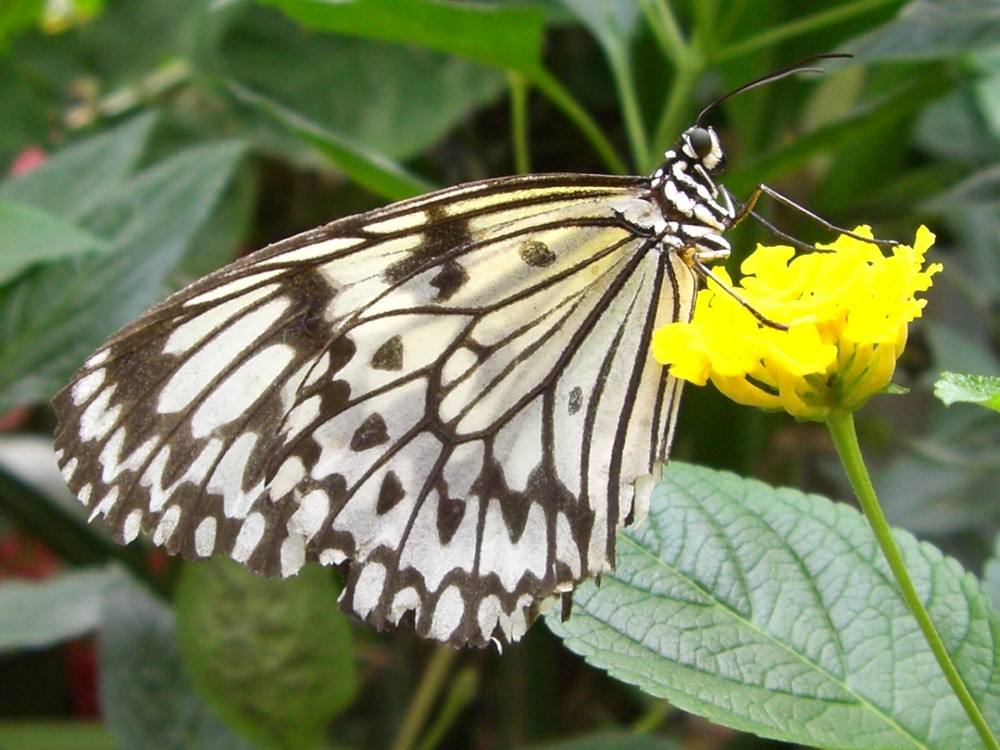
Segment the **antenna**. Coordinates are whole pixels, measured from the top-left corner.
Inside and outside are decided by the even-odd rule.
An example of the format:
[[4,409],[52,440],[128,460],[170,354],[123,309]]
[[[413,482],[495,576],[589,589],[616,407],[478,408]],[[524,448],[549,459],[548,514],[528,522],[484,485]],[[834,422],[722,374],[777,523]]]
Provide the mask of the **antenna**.
[[716,106],[737,95],[760,86],[780,80],[800,72],[811,73],[822,73],[823,69],[816,67],[808,67],[810,63],[820,60],[831,59],[841,59],[852,58],[853,55],[846,53],[825,53],[811,56],[789,65],[743,85],[727,93],[707,106],[701,111],[696,119],[695,124],[700,127],[704,116]]

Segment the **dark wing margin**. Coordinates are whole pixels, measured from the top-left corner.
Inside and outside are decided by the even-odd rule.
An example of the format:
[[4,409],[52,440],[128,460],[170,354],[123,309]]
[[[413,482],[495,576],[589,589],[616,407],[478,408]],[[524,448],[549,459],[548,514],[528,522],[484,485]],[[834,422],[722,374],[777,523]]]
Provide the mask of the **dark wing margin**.
[[95,353],[53,402],[60,419],[55,449],[69,487],[125,543],[144,531],[170,551],[195,559],[223,553],[267,575],[292,575],[305,561],[352,562],[342,607],[381,629],[411,619],[420,635],[456,645],[517,641],[544,601],[613,565],[615,528],[641,511],[649,492],[633,486],[667,450],[678,388],[648,355],[651,330],[693,306],[694,277],[679,259],[638,234],[623,216],[642,201],[643,180],[561,175],[496,180],[453,188],[344,220],[271,246],[191,285],[126,327]]

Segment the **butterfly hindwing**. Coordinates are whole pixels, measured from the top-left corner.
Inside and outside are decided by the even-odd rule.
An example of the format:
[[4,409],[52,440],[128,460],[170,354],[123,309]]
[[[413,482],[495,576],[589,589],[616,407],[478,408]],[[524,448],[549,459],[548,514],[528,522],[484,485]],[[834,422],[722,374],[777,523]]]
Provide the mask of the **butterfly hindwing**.
[[307,561],[352,562],[342,605],[381,628],[410,614],[420,635],[457,644],[516,640],[532,620],[541,601],[613,565],[615,527],[633,514],[634,481],[665,455],[678,387],[647,354],[653,327],[690,312],[696,280],[687,266],[648,237],[642,222],[655,211],[637,178],[544,175],[465,185],[343,220],[267,248],[189,286],[116,335],[90,359],[54,403],[61,418],[57,446],[65,478],[94,514],[105,516],[121,542],[145,531],[170,551],[195,559],[223,553],[267,575],[292,575]]

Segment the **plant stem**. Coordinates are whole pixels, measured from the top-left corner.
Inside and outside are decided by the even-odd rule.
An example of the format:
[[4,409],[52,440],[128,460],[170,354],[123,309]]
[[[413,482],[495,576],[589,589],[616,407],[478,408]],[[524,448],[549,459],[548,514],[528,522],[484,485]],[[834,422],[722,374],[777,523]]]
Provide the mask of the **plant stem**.
[[552,76],[543,70],[532,76],[530,81],[558,107],[563,110],[564,114],[574,123],[591,143],[611,171],[618,174],[625,173],[626,167],[607,138],[596,123],[562,85]]
[[903,599],[913,615],[952,689],[987,748],[991,750],[1000,750],[1000,746],[947,651],[942,639],[922,602],[910,577],[898,547],[894,541],[890,527],[883,514],[861,454],[852,412],[834,412],[827,422],[834,443],[867,520],[900,588]]
[[515,169],[517,174],[526,174],[531,171],[530,154],[528,143],[527,97],[528,91],[527,82],[523,76],[512,71],[508,71],[508,79],[510,94],[513,147],[515,162]]
[[649,158],[649,146],[635,87],[635,81],[626,49],[619,47],[614,49],[607,49],[607,56],[618,93],[634,165],[645,166]]
[[677,66],[683,59],[687,46],[684,36],[669,4],[663,0],[640,0],[640,5],[651,31],[665,56]]
[[452,663],[458,654],[457,650],[447,647],[438,647],[426,667],[416,691],[393,743],[392,750],[414,750],[420,732],[426,723],[433,707],[441,691],[445,688],[447,676]]
[[[657,149],[656,156],[658,160],[660,156],[659,150],[668,148],[679,135],[682,129],[682,124],[689,115],[688,109],[691,104],[694,88],[702,69],[699,56],[694,55],[685,61],[677,70],[669,96],[661,114],[652,142],[652,147]],[[648,170],[656,165],[648,163],[642,166]]]

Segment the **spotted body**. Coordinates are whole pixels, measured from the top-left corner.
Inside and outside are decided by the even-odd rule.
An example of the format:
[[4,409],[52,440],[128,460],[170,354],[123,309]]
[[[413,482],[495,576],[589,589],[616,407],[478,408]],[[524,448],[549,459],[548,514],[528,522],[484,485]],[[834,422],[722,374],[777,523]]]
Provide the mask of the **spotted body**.
[[64,478],[96,518],[103,515],[121,543],[145,532],[169,551],[195,560],[223,554],[269,576],[291,576],[307,561],[350,566],[341,606],[381,629],[409,619],[423,637],[456,645],[515,642],[534,619],[542,602],[613,566],[616,528],[643,515],[658,467],[668,456],[680,387],[649,354],[653,329],[692,314],[697,281],[691,262],[729,254],[722,232],[735,220],[732,204],[710,177],[722,166],[722,152],[714,130],[695,126],[686,132],[651,178],[566,175],[510,177],[457,186],[332,223],[262,249],[188,286],[122,330],[95,353],[54,401],[60,420],[55,447]]

